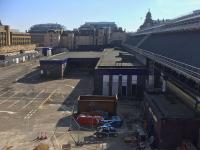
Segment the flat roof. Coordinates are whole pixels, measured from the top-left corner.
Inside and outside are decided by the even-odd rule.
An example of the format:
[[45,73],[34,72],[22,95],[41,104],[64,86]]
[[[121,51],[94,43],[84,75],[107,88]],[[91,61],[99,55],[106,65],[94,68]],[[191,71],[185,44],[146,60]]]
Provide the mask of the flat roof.
[[105,49],[97,65],[98,68],[111,68],[109,67],[116,68],[130,68],[134,67],[143,66],[135,57],[135,55],[129,53],[118,49],[110,48],[109,49]]
[[157,117],[162,118],[194,118],[195,116],[195,112],[190,108],[183,103],[181,99],[174,95],[170,94],[149,94],[145,93],[145,97],[152,109],[156,115]]
[[70,51],[61,53],[48,57],[44,58],[39,61],[44,62],[49,62],[64,61],[71,58],[78,58],[82,59],[86,58],[99,58],[99,60],[96,66],[97,69],[116,68],[128,68],[145,67],[136,59],[135,55],[129,53],[119,49],[113,48],[106,48],[108,49],[104,49],[104,51]]
[[71,52],[65,52],[50,56],[51,57],[48,57],[41,59],[42,61],[47,60],[51,61],[52,60],[64,60],[70,58],[100,58],[100,57],[102,54],[102,52],[90,51],[86,51],[82,52],[78,51],[75,51]]

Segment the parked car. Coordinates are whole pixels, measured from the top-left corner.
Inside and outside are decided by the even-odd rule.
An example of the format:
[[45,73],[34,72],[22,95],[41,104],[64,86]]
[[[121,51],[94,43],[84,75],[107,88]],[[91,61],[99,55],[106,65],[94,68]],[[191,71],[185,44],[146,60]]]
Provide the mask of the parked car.
[[113,127],[108,124],[109,125],[106,125],[99,127],[95,134],[97,137],[97,138],[101,138],[111,136],[115,137],[119,135],[118,134],[117,129]]
[[103,121],[103,117],[101,116],[93,116],[81,114],[77,117],[77,122],[81,125],[95,126],[99,124],[102,119]]

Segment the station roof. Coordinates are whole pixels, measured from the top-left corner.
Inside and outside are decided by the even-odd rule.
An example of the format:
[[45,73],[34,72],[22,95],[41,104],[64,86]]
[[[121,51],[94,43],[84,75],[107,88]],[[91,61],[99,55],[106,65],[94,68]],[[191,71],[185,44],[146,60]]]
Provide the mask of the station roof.
[[194,111],[184,104],[177,96],[170,94],[149,94],[145,93],[145,98],[148,102],[154,113],[155,113],[157,117],[162,118],[168,119],[187,118],[193,118],[195,115]]
[[110,48],[109,49],[105,49],[97,65],[97,68],[129,68],[141,66],[143,65],[136,59],[134,55],[124,51],[118,49]]
[[164,56],[189,65],[200,68],[200,63],[199,59],[200,51],[199,52],[200,46],[199,41],[200,35],[200,31],[199,29],[197,30],[192,30],[172,32],[159,33],[155,34],[151,34],[139,47],[140,48],[151,52],[157,54]]

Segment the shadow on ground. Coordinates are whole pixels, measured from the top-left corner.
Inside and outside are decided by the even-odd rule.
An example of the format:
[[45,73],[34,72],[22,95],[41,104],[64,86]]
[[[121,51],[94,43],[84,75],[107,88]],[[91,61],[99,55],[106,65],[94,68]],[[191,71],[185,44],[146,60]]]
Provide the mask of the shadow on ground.
[[40,70],[38,69],[36,70],[35,70],[25,75],[21,78],[16,81],[16,82],[20,83],[33,84],[37,84],[50,81],[59,79],[61,78],[54,78],[46,77],[42,77],[40,74]]
[[[89,95],[93,94],[93,76],[90,74],[86,72],[82,72],[76,73],[77,72],[73,72],[69,74],[64,78],[73,79],[79,79],[79,82],[74,88],[70,94],[71,95],[68,95],[62,104],[61,107],[58,108],[58,111],[74,111],[74,113],[77,109],[76,104],[77,104],[77,100],[80,95]],[[59,127],[67,127],[70,125],[67,123],[71,122],[69,120],[70,117],[68,116],[66,117],[64,117],[59,120],[56,126]]]

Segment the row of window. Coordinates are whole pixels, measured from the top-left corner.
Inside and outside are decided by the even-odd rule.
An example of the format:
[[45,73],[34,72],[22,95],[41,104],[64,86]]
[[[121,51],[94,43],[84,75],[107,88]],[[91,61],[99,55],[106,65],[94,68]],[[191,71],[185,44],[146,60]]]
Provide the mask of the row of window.
[[30,42],[13,42],[12,45],[19,45],[30,44]]

